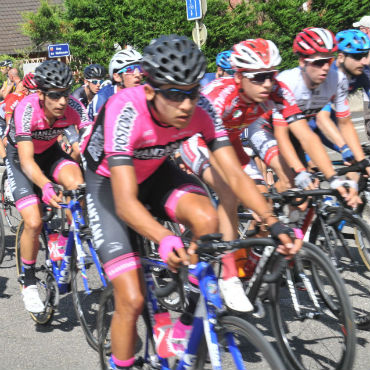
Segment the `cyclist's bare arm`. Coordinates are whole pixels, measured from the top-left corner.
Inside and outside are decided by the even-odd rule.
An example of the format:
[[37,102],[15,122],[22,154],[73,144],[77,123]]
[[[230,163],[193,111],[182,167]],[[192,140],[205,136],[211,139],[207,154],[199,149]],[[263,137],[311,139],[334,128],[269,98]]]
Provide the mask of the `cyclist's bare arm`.
[[317,115],[316,118],[316,122],[318,127],[325,136],[326,137],[340,148],[344,146],[346,143],[340,131],[336,125],[330,117],[330,112],[325,110],[321,110]]

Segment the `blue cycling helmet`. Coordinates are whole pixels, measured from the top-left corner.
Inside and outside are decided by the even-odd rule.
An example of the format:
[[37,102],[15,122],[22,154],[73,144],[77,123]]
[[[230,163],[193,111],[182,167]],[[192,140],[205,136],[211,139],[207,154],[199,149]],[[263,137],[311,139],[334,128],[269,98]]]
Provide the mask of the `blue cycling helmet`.
[[347,30],[341,31],[336,34],[336,38],[338,43],[338,51],[345,53],[352,54],[364,53],[370,50],[370,40],[368,36],[360,30],[351,29]]
[[216,65],[220,67],[224,70],[232,69],[229,58],[230,58],[232,52],[231,50],[227,50],[219,53],[216,57]]

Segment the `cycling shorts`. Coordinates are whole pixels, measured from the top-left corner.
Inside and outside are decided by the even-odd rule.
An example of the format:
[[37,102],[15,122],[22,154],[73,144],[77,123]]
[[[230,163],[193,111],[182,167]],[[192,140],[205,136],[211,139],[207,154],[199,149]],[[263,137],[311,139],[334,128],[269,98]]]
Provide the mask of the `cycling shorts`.
[[263,118],[259,118],[250,125],[244,132],[246,138],[248,138],[248,145],[250,145],[255,153],[269,166],[273,158],[279,155],[279,151],[277,142],[273,134],[273,131],[269,122]]
[[[8,143],[6,150],[7,154],[5,161],[8,177],[9,184],[15,201],[16,208],[20,211],[25,208],[34,204],[40,204],[40,199],[41,191],[22,171],[17,149],[12,144]],[[52,181],[58,183],[58,179],[59,171],[66,165],[73,165],[78,166],[78,164],[72,160],[72,158],[61,149],[57,142],[48,149],[42,153],[38,154],[34,154],[35,161],[46,176]]]
[[[125,223],[117,215],[111,187],[111,182],[109,178],[99,175],[87,168],[85,172],[85,178],[87,186],[86,200],[89,218],[89,225],[93,232],[94,246],[104,267],[106,273],[110,280],[129,270],[140,268],[140,260],[137,247],[132,241],[132,233]],[[171,220],[177,222],[175,215],[176,206],[180,198],[187,193],[197,193],[207,196],[205,191],[194,176],[187,174],[167,159],[153,174],[138,186],[138,200],[148,208],[152,215],[163,220]]]

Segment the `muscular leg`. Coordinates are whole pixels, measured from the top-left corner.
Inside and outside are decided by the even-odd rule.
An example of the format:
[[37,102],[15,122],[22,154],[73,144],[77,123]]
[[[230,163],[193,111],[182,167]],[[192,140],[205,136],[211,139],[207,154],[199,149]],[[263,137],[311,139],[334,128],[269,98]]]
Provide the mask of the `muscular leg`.
[[114,292],[115,312],[114,312],[111,324],[111,334],[112,352],[115,357],[122,361],[128,360],[134,356],[135,351],[136,323],[144,305],[144,287],[141,269],[135,269],[123,273],[112,280],[114,288]]

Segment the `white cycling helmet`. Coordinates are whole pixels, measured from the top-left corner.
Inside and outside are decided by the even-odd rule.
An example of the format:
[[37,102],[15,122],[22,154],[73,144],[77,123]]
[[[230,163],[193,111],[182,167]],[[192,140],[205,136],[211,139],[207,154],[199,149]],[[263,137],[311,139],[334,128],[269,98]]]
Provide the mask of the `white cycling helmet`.
[[109,74],[111,79],[113,79],[113,73],[117,72],[124,67],[129,65],[138,63],[142,60],[142,56],[139,52],[134,49],[130,48],[132,49],[128,49],[122,50],[116,53],[112,58],[109,65]]
[[230,62],[234,70],[241,71],[251,69],[257,69],[268,68],[278,66],[281,62],[281,57],[278,49],[272,41],[259,38],[260,39],[249,39],[241,42],[233,46],[233,51],[230,57]]

